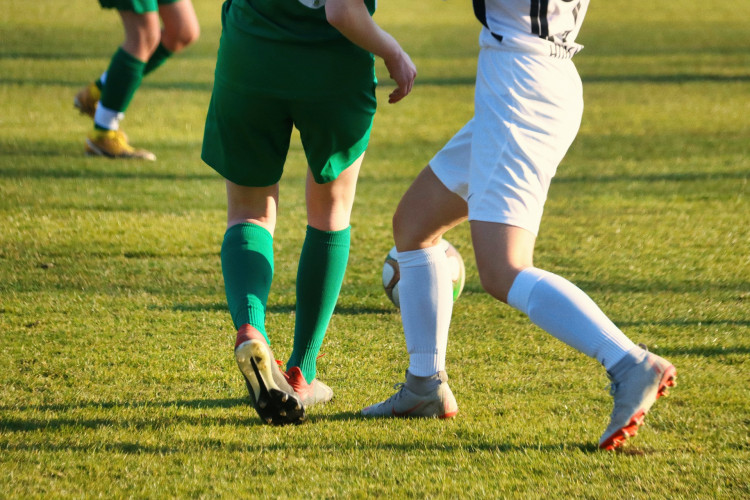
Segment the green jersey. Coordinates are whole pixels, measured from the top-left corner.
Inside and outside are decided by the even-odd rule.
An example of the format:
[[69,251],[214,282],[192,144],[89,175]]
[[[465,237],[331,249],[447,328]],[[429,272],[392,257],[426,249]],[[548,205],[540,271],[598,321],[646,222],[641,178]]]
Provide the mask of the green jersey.
[[[341,88],[370,90],[375,82],[373,55],[352,43],[327,22],[324,7],[325,0],[228,0],[223,7],[223,29],[215,76],[217,84],[240,91],[245,90],[263,91],[276,96],[317,97],[336,94]],[[375,0],[364,0],[371,14],[375,9]],[[318,1],[321,7],[311,8],[301,2],[313,4]]]
[[[339,40],[344,37],[327,22],[324,5],[326,0],[234,0],[248,33],[267,39],[296,42],[314,42]],[[375,10],[375,0],[364,0],[371,16]]]

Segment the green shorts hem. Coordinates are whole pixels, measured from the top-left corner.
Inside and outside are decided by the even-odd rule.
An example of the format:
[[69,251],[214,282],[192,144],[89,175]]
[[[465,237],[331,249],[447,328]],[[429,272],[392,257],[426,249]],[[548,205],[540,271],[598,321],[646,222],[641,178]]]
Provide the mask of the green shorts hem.
[[102,8],[109,9],[116,9],[122,11],[131,11],[137,14],[142,14],[150,12],[157,12],[160,5],[165,5],[175,3],[182,0],[99,0],[99,3]]

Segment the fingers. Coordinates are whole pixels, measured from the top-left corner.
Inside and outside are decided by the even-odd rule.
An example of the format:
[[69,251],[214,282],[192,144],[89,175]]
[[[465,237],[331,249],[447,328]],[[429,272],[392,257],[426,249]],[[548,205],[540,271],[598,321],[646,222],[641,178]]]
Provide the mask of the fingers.
[[389,76],[396,82],[397,87],[389,96],[389,103],[394,103],[399,101],[405,97],[411,92],[417,73],[416,67],[406,53],[402,53],[403,57],[399,64],[393,66]]

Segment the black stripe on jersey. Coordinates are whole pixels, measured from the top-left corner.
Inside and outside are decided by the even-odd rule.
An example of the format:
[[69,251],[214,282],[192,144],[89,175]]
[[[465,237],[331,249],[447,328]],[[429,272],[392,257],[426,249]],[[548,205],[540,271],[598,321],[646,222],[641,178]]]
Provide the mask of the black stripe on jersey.
[[486,13],[486,8],[484,0],[473,0],[473,7],[475,15],[480,22],[487,28]]
[[530,10],[531,26],[531,30],[532,34],[538,35],[540,34],[539,21],[539,0],[531,0]]
[[[489,30],[489,27],[486,18],[486,6],[484,0],[473,0],[473,7],[476,18]],[[502,43],[503,37],[491,31],[490,31],[493,37]]]
[[540,22],[540,32],[539,36],[546,39],[549,35],[549,28],[547,19],[548,7],[548,0],[541,0],[540,4],[540,10],[539,14]]
[[531,32],[541,38],[547,38],[549,35],[549,28],[547,18],[549,0],[531,0],[530,5]]

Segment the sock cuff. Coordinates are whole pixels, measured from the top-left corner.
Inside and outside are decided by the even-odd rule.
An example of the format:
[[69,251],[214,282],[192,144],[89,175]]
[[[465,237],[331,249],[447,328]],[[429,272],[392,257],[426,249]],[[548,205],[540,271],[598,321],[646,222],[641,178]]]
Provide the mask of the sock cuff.
[[432,247],[402,252],[397,252],[397,260],[400,268],[416,267],[441,262],[447,259],[445,252],[445,245],[439,244]]
[[147,63],[139,59],[128,52],[121,47],[119,47],[115,53],[114,57],[133,69],[137,69],[145,67]]
[[94,128],[100,130],[118,130],[120,121],[124,118],[124,113],[122,112],[110,109],[105,106],[100,102],[97,107],[94,119]]
[[234,238],[245,240],[256,238],[272,243],[274,238],[268,230],[256,224],[247,222],[233,225],[226,230],[224,237],[225,242]]
[[318,229],[308,225],[306,231],[306,238],[311,238],[318,241],[334,245],[349,245],[350,241],[351,226],[341,230],[333,231],[326,231]]
[[550,273],[541,269],[533,267],[529,267],[520,272],[516,277],[508,293],[507,302],[510,306],[528,315],[528,302],[532,291],[537,284],[546,276]]

